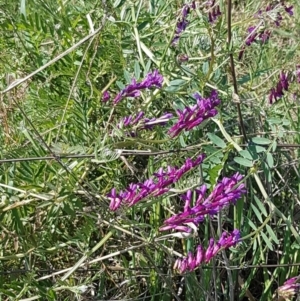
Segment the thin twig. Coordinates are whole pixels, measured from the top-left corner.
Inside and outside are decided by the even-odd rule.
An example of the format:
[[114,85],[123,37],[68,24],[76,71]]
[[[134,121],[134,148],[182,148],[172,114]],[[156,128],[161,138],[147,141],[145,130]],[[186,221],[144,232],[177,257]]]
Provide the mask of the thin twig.
[[[160,151],[138,150],[116,149],[112,150],[112,152],[116,152],[121,156],[155,156],[171,154],[188,151],[201,148],[202,145],[208,145],[205,143],[203,144],[199,144],[183,148],[172,150]],[[66,153],[58,154],[56,152],[55,156],[53,155],[41,157],[34,157],[16,158],[4,159],[0,159],[0,164],[7,163],[11,163],[27,161],[34,161],[55,160],[56,158],[63,159],[77,159],[92,158],[96,158],[96,154],[64,154]]]
[[238,115],[239,124],[240,132],[243,136],[244,140],[244,142],[248,142],[242,116],[240,103],[241,103],[238,92],[238,88],[235,70],[234,60],[231,42],[232,44],[232,30],[231,26],[232,10],[232,0],[228,0],[228,4],[227,8],[228,8],[227,12],[228,42],[229,54],[231,70],[234,91],[233,98],[234,102],[236,103]]

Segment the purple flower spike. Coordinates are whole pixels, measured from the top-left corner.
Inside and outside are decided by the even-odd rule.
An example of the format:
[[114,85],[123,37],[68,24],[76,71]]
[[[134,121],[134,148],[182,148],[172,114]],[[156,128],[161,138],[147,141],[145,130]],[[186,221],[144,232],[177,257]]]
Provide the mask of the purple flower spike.
[[201,245],[198,245],[197,250],[195,256],[192,252],[188,252],[188,256],[181,259],[177,259],[174,265],[174,269],[182,273],[195,270],[196,268],[204,263],[207,263],[221,251],[221,250],[231,248],[229,247],[236,246],[240,241],[240,231],[236,229],[231,233],[223,232],[221,237],[217,243],[212,237],[209,241],[209,244],[207,249],[205,251]]
[[280,73],[280,82],[282,86],[282,88],[286,91],[288,91],[289,84],[288,81],[287,74],[285,74],[282,70]]
[[107,102],[110,98],[110,95],[108,91],[104,91],[102,96],[102,100],[103,102]]
[[179,135],[183,130],[187,131],[201,124],[205,120],[216,115],[217,115],[218,111],[214,108],[221,103],[218,97],[217,91],[212,91],[210,97],[206,99],[201,97],[198,93],[194,94],[194,98],[198,101],[196,105],[190,107],[186,107],[183,111],[177,109],[178,121],[169,129],[168,133],[171,137],[175,137]]
[[[290,15],[291,16],[293,16],[294,12],[293,11],[293,6],[286,6],[283,0],[281,0],[280,3],[268,4],[264,12],[261,10],[258,11],[254,16],[261,19],[263,12],[267,15],[272,16],[271,18],[277,27],[281,26],[281,22],[283,19],[282,12],[284,11]],[[247,30],[249,35],[248,35],[244,45],[239,54],[239,60],[241,60],[243,56],[245,49],[245,45],[250,46],[252,43],[260,41],[262,44],[267,43],[271,35],[271,31],[258,28],[255,27],[257,26],[250,26]],[[274,97],[275,96],[269,96],[272,98],[272,102]]]
[[142,81],[139,83],[136,82],[136,79],[132,79],[130,84],[123,89],[120,93],[118,93],[114,100],[114,104],[116,104],[126,97],[133,97],[135,98],[140,96],[140,91],[145,89],[149,89],[153,87],[161,88],[162,87],[163,79],[163,75],[159,74],[158,70],[156,70],[151,73],[147,74],[146,78]]
[[191,4],[187,4],[183,6],[181,14],[181,16],[178,21],[177,23],[174,37],[171,43],[174,47],[177,44],[180,38],[181,33],[186,29],[189,23],[187,20],[187,18],[190,13],[191,9],[195,9],[196,7],[195,2],[194,0]]
[[279,78],[279,82],[277,83],[276,88],[272,88],[270,91],[269,98],[269,103],[271,104],[275,102],[280,98],[284,96],[284,90],[287,91],[288,91],[289,85],[287,74],[282,71],[281,70]]
[[125,127],[136,125],[137,125],[142,118],[143,118],[145,112],[141,111],[134,117],[132,115],[124,117],[122,121],[121,120],[117,127],[121,128],[122,126]]
[[210,215],[212,216],[216,214],[226,206],[233,204],[235,205],[237,200],[243,195],[246,191],[244,183],[238,184],[243,178],[243,176],[236,172],[232,177],[228,178],[227,177],[223,178],[221,182],[216,185],[210,195],[206,199],[205,196],[207,188],[204,184],[200,189],[195,190],[195,203],[194,207],[191,203],[192,199],[192,193],[189,189],[186,194],[180,197],[185,201],[183,212],[176,214],[169,218],[164,221],[163,225],[159,231],[172,230],[178,231],[178,226],[183,226],[189,223],[193,223],[196,227],[203,221],[206,215]]
[[151,73],[148,73],[146,77],[138,86],[140,89],[144,89],[154,87],[161,88],[162,86],[163,80],[163,76],[157,71],[159,70],[155,70]]
[[[130,184],[126,190],[117,193],[115,188],[112,189],[110,193],[107,194],[107,196],[110,201],[110,210],[114,211],[118,209],[123,204],[124,204],[130,207],[136,204],[142,200],[147,197],[154,196],[158,196],[164,194],[170,190],[170,185],[176,183],[182,176],[193,168],[197,166],[202,163],[205,158],[205,154],[201,154],[196,160],[187,159],[181,168],[178,169],[174,167],[169,166],[166,171],[160,168],[157,173],[154,173],[152,177],[144,182],[145,183]],[[178,225],[178,231],[190,232],[190,228],[182,225]]]
[[221,14],[220,7],[219,5],[215,5],[215,0],[211,0],[206,2],[206,5],[209,10],[208,17],[208,19],[210,23],[214,23]]
[[300,277],[298,276],[296,277],[291,278],[285,282],[284,283],[284,284],[277,289],[278,297],[280,297],[284,299],[285,300],[292,300],[293,297],[299,292],[300,292],[300,285],[299,281]]
[[111,202],[110,203],[110,210],[114,211],[118,208],[120,207],[122,200],[121,196],[116,193],[116,189],[114,187],[108,195],[107,195]]

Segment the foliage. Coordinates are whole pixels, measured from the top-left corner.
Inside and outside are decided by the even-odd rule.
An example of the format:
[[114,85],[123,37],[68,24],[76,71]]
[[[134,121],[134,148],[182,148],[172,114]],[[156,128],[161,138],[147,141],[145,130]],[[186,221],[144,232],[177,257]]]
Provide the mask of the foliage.
[[[272,300],[274,291],[290,277],[297,275],[300,256],[299,215],[300,178],[298,164],[300,140],[299,95],[299,3],[295,1],[270,3],[250,0],[234,2],[230,14],[227,6],[231,1],[199,1],[191,2],[166,0],[32,1],[12,1],[0,0],[0,83],[1,97],[0,112],[2,121],[0,163],[0,222],[2,233],[0,245],[0,295],[3,300],[206,300]],[[226,178],[239,172],[248,191],[234,206],[224,208],[216,215],[206,217],[192,235],[182,238],[174,232],[160,233],[163,221],[183,211],[183,194],[205,183],[209,194]],[[196,160],[204,152],[207,159],[199,166],[195,166],[164,192],[144,199],[131,207],[122,206],[115,212],[109,209],[109,194],[112,190],[123,191],[132,183],[143,183],[161,168],[184,166],[188,157]],[[214,259],[187,273],[181,273],[172,269],[176,260],[194,251],[199,244],[208,247],[212,236],[216,242],[222,234],[240,228],[242,242],[228,250],[222,250]],[[197,101],[194,95],[207,99],[215,89],[221,102],[210,118],[172,137],[168,133],[186,107],[195,108]],[[114,105],[113,98],[130,86],[133,78],[140,84],[155,69],[163,76],[162,88],[159,84],[142,89],[135,97],[125,97]],[[132,133],[121,123],[128,115],[137,116],[142,110],[147,119],[144,128],[132,122]],[[173,118],[155,125],[150,123],[167,113],[173,113]],[[189,10],[183,17],[182,7],[188,4]],[[111,99],[103,101],[104,92],[109,92]]]

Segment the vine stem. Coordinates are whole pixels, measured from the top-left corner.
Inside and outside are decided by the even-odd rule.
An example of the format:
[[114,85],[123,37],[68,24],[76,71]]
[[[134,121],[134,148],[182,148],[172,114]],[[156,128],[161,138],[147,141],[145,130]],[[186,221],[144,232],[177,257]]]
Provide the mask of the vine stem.
[[232,49],[232,18],[232,0],[228,0],[227,3],[227,18],[228,36],[227,40],[229,53],[230,65],[231,72],[233,84],[234,93],[233,94],[233,102],[236,103],[237,108],[239,125],[240,133],[243,137],[246,144],[248,140],[247,137],[243,121],[243,119],[241,111],[241,102],[239,97],[237,81],[236,77],[234,59]]

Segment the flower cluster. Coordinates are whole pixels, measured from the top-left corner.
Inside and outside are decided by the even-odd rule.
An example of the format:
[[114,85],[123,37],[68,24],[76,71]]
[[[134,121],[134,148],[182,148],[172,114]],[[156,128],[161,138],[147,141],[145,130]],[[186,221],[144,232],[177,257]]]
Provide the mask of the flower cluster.
[[281,70],[279,78],[279,82],[277,83],[276,88],[273,87],[270,92],[269,96],[269,100],[270,104],[271,104],[276,101],[284,95],[284,94],[283,90],[288,91],[289,84],[287,74],[286,74],[282,71]]
[[[241,60],[243,56],[246,46],[250,46],[252,43],[260,41],[262,44],[267,43],[271,35],[271,31],[257,26],[251,26],[247,29],[248,35],[244,44],[239,54],[239,60]],[[293,15],[293,6],[286,6],[283,0],[279,5],[268,5],[265,10],[265,13],[272,15],[273,12],[276,15],[271,18],[275,21],[276,26],[280,26],[280,22],[281,22],[283,18],[280,12],[281,7],[282,8],[291,16]],[[260,10],[256,15],[257,18],[261,18],[263,14],[263,10]]]
[[[279,27],[281,22],[283,19],[283,18],[280,11],[282,8],[291,16],[293,16],[293,6],[289,6],[289,7],[283,2],[285,1],[281,1],[280,5],[272,4],[267,5],[266,9],[264,10],[268,13],[275,13],[275,17],[272,17],[272,20],[274,20],[275,25]],[[262,11],[260,11],[259,10],[258,15],[262,15]]]
[[110,93],[108,91],[104,91],[102,96],[102,100],[103,102],[107,102],[110,98]]
[[142,129],[152,130],[155,125],[159,125],[162,126],[166,125],[169,120],[169,119],[173,117],[173,114],[169,113],[165,113],[165,114],[158,118],[153,118],[149,119],[144,117],[144,112],[140,111],[135,117],[132,115],[124,117],[122,121],[120,122],[118,126],[119,128],[133,126],[139,126],[139,124]]
[[114,99],[114,104],[116,104],[126,97],[139,97],[140,95],[140,91],[146,89],[148,89],[154,87],[160,88],[162,87],[163,79],[163,75],[159,74],[158,70],[156,70],[151,73],[147,74],[146,78],[139,83],[136,82],[136,79],[133,78],[130,84],[124,88],[121,92],[118,93]]
[[190,107],[186,107],[183,111],[177,109],[178,121],[169,129],[168,133],[171,137],[175,137],[179,135],[183,130],[188,131],[201,124],[205,120],[216,115],[217,115],[218,111],[214,108],[221,103],[218,97],[218,93],[214,89],[211,93],[210,97],[206,99],[201,97],[198,93],[194,94],[194,98],[198,101],[195,105]]
[[220,7],[218,4],[216,6],[215,0],[210,0],[206,2],[206,5],[209,10],[208,17],[208,19],[210,23],[214,23],[221,14]]
[[193,193],[190,189],[185,195],[181,196],[185,203],[183,212],[174,215],[164,221],[164,225],[160,229],[160,231],[173,230],[185,232],[190,232],[192,229],[188,225],[188,223],[193,223],[196,227],[201,222],[202,222],[207,214],[211,215],[215,215],[223,208],[231,203],[235,204],[236,202],[246,191],[244,183],[238,184],[244,177],[238,173],[229,178],[223,178],[221,182],[216,185],[210,195],[206,199],[205,196],[207,189],[206,185],[204,185],[199,189],[195,189],[196,196],[195,205],[191,206],[193,197]]
[[300,283],[298,283],[299,279],[299,276],[291,278],[285,282],[284,283],[284,284],[277,289],[278,297],[280,297],[284,299],[285,300],[290,300],[294,297],[296,293],[300,292]]
[[160,168],[157,173],[154,173],[153,177],[147,180],[143,183],[131,183],[127,189],[118,193],[114,187],[107,196],[110,201],[110,209],[114,211],[118,209],[123,203],[130,207],[136,204],[146,197],[153,196],[158,196],[164,194],[170,190],[169,186],[175,183],[186,173],[203,162],[205,155],[201,154],[198,158],[193,161],[192,159],[188,158],[181,168],[177,168],[168,166],[166,171]]
[[248,46],[251,46],[252,43],[260,41],[262,44],[267,43],[270,37],[272,31],[264,29],[259,29],[254,26],[251,26],[247,29],[248,35],[245,42],[246,46],[244,45],[243,46],[239,54],[239,60],[241,60],[243,56],[245,50],[247,45]]
[[187,20],[187,16],[188,16],[191,10],[196,8],[195,1],[194,1],[190,4],[186,4],[182,9],[181,16],[178,21],[176,25],[176,28],[174,37],[171,43],[173,46],[177,44],[179,40],[181,33],[185,30],[189,23]]
[[178,270],[181,274],[187,271],[193,271],[199,266],[204,263],[208,263],[213,257],[223,249],[226,249],[236,245],[240,240],[240,231],[236,229],[231,233],[223,232],[218,242],[217,242],[212,238],[210,239],[208,247],[205,251],[202,246],[198,244],[197,250],[195,256],[192,252],[188,252],[188,256],[184,258],[175,260],[174,269]]

